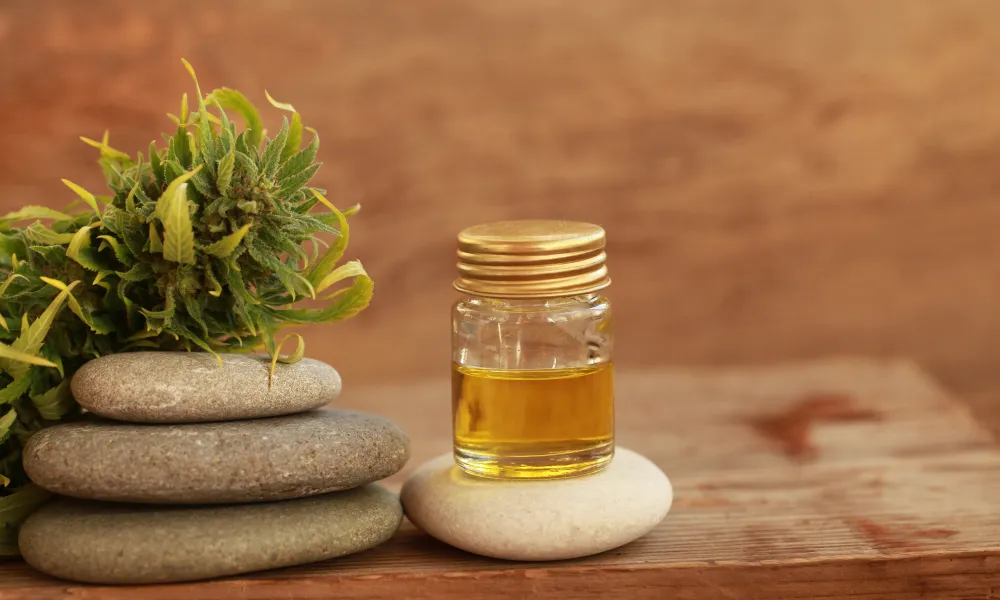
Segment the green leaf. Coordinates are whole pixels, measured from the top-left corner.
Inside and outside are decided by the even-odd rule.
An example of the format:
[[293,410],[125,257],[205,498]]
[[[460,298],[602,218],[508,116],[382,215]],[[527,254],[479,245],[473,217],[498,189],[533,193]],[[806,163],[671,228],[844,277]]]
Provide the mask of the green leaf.
[[321,292],[336,283],[345,279],[366,275],[366,273],[359,261],[355,260],[347,262],[333,270],[320,281],[315,287],[317,293]]
[[[286,336],[277,346],[272,352],[270,370],[269,368],[268,386],[270,387],[274,372],[278,361],[284,364],[292,364],[301,361],[304,356],[305,348],[305,342],[301,335],[293,333]],[[280,356],[281,347],[292,337],[297,338],[297,342],[296,350],[291,354],[285,357]]]
[[195,71],[191,64],[186,59],[182,58],[181,60],[183,65],[192,78],[195,85],[198,98],[199,108],[204,109],[205,107],[205,102],[200,87]]
[[84,226],[75,233],[74,236],[66,250],[66,255],[89,270],[98,271],[104,270],[104,268],[91,248],[90,232],[91,226]]
[[1,298],[8,288],[15,279],[23,279],[27,281],[27,277],[17,273],[11,273],[0,286],[0,296]]
[[235,155],[236,163],[240,170],[244,172],[251,181],[256,181],[259,173],[256,165],[253,159],[247,154],[239,150],[237,145],[237,149]]
[[39,506],[51,497],[51,493],[36,485],[30,483],[20,487],[10,495],[0,498],[0,525],[17,525],[21,523]]
[[69,412],[74,408],[74,400],[70,388],[70,379],[64,379],[60,384],[39,395],[30,396],[31,401],[39,412],[43,419],[51,421],[56,421]]
[[17,400],[27,393],[35,379],[35,371],[29,367],[28,370],[17,377],[10,383],[0,390],[0,405],[8,404]]
[[71,216],[44,206],[39,206],[29,205],[23,207],[19,210],[0,217],[0,221],[16,221],[40,219],[67,220],[73,220]]
[[175,301],[173,288],[168,288],[165,294],[165,305],[163,309],[159,311],[153,311],[140,308],[140,312],[149,319],[149,318],[158,319],[162,319],[168,324],[175,314]]
[[292,112],[292,118],[287,143],[281,154],[281,162],[285,162],[298,151],[301,144],[303,127],[300,115],[291,104],[278,102],[265,89],[265,95],[267,99],[274,107],[287,111]]
[[91,228],[90,226],[83,226],[74,235],[69,244],[66,251],[66,256],[79,262],[80,251],[85,248],[90,248],[91,241],[89,235]]
[[[27,354],[34,355],[38,353],[51,326],[60,309],[74,287],[80,283],[75,280],[55,297],[39,317],[20,333],[19,337],[12,344],[13,348]],[[22,363],[15,363],[6,366],[6,360],[0,363],[5,365],[3,369],[16,379],[28,370],[29,365]]]
[[106,235],[102,235],[97,237],[107,243],[112,249],[119,261],[126,266],[130,266],[134,259],[130,251],[119,243],[113,236]]
[[313,190],[314,195],[329,207],[338,220],[340,233],[321,258],[317,261],[309,272],[308,278],[315,288],[331,272],[336,264],[342,257],[348,244],[349,234],[349,227],[346,218],[318,192]]
[[186,311],[191,318],[201,327],[203,333],[206,338],[209,337],[208,327],[203,317],[203,311],[198,299],[194,296],[186,293],[183,298]]
[[311,179],[322,164],[316,163],[298,173],[290,176],[284,180],[279,181],[280,188],[276,195],[279,197],[285,197],[297,191]]
[[125,166],[129,166],[133,164],[130,156],[120,151],[116,150],[108,145],[108,132],[106,131],[104,135],[103,141],[100,142],[81,136],[80,140],[87,144],[100,150],[102,158],[109,158],[117,160]]
[[330,323],[347,319],[356,315],[368,306],[373,295],[374,282],[366,275],[357,277],[352,286],[335,295],[335,299],[328,307],[321,309],[289,309],[268,311],[278,318],[286,322],[303,324],[314,323]]
[[17,362],[46,367],[56,367],[57,365],[39,356],[22,352],[0,342],[0,358]]
[[216,196],[215,185],[207,171],[200,171],[196,176],[191,178],[190,182],[201,195],[205,197],[212,197]]
[[246,124],[247,133],[245,140],[248,149],[256,150],[260,145],[263,133],[263,124],[258,111],[248,99],[240,92],[227,88],[220,88],[212,91],[206,100],[208,102],[216,102],[224,109],[234,110],[242,116]]
[[14,408],[12,408],[2,417],[0,417],[0,443],[6,442],[12,432],[12,428],[17,418],[17,414]]
[[163,247],[162,241],[157,231],[154,223],[149,223],[149,246],[150,252],[162,253]]
[[58,280],[46,277],[40,277],[44,282],[68,294],[68,302],[71,310],[79,319],[90,327],[95,332],[101,334],[111,333],[114,329],[110,323],[96,315],[83,310],[77,299],[72,295],[71,290],[66,284]]
[[206,281],[212,289],[209,290],[209,294],[216,297],[220,297],[223,289],[220,283],[216,277],[211,266],[207,264],[204,270]]
[[194,254],[194,234],[191,222],[186,190],[186,182],[200,172],[202,165],[198,165],[196,168],[173,180],[157,202],[155,213],[163,225],[164,229],[164,237],[162,245],[162,252],[165,259],[186,264],[193,264],[195,259]]
[[270,140],[261,158],[261,164],[263,168],[263,174],[264,179],[268,180],[274,177],[279,167],[281,155],[286,145],[289,134],[289,124],[287,119],[283,119],[282,126],[278,134],[274,139]]
[[217,186],[220,194],[225,194],[228,192],[232,177],[235,164],[236,154],[235,148],[231,148],[227,154],[219,161],[217,181]]
[[66,179],[62,179],[61,181],[78,195],[99,217],[101,213],[97,201],[94,195],[84,189],[76,184]]
[[251,224],[247,224],[235,232],[203,248],[205,252],[214,256],[225,259],[229,257],[240,243],[246,234],[251,229]]
[[150,157],[150,163],[151,169],[158,184],[162,184],[164,181],[164,173],[162,161],[158,151],[156,150],[155,140],[150,143],[149,151]]
[[319,146],[319,136],[315,135],[310,145],[298,152],[287,160],[281,167],[275,176],[279,182],[308,168],[314,161],[317,155]]
[[29,239],[43,245],[57,245],[68,244],[73,238],[73,233],[57,233],[41,224],[40,222],[35,222],[24,230],[25,233]]
[[154,274],[151,266],[147,263],[139,262],[127,271],[123,272],[115,272],[122,281],[137,282],[149,279]]

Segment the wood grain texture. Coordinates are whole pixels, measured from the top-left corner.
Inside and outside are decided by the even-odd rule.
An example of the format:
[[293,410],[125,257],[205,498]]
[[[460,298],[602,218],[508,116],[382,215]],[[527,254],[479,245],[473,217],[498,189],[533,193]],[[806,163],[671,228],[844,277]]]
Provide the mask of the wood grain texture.
[[[362,201],[348,257],[362,259],[377,282],[376,301],[358,320],[307,335],[310,354],[339,366],[350,384],[446,374],[454,234],[466,224],[506,217],[572,217],[596,221],[608,228],[620,364],[631,367],[770,361],[845,353],[912,356],[959,390],[983,391],[1000,383],[995,357],[1000,356],[1000,281],[995,267],[1000,251],[1000,168],[1000,6],[988,0],[913,1],[651,0],[513,2],[428,0],[417,3],[364,3],[334,0],[137,3],[124,0],[6,0],[0,14],[0,210],[29,202],[58,206],[71,199],[58,178],[99,186],[93,151],[76,140],[110,129],[116,146],[139,151],[169,125],[164,115],[191,86],[178,60],[184,55],[196,64],[204,85],[237,87],[264,105],[263,88],[296,106],[323,135],[319,181],[342,206]],[[265,118],[275,128],[279,113],[268,109]]]
[[[985,599],[1000,588],[1000,517],[995,500],[1000,490],[1000,451],[964,407],[908,362],[841,359],[764,368],[681,370],[624,374],[619,389],[620,441],[659,463],[675,483],[675,503],[666,520],[649,535],[627,546],[594,557],[556,563],[517,563],[480,558],[438,543],[406,523],[392,541],[365,553],[317,564],[197,584],[136,587],[83,586],[46,578],[19,564],[0,565],[0,599],[9,600],[176,598],[222,599],[431,598],[519,598],[742,599]],[[447,450],[447,396],[437,381],[405,388],[413,402],[399,403],[400,386],[370,387],[344,395],[352,403],[376,408],[398,420],[413,437],[414,457],[408,471],[426,458]],[[785,436],[808,442],[810,452],[789,451]],[[784,419],[785,427],[760,428],[761,421]],[[388,482],[396,488],[405,472]]]

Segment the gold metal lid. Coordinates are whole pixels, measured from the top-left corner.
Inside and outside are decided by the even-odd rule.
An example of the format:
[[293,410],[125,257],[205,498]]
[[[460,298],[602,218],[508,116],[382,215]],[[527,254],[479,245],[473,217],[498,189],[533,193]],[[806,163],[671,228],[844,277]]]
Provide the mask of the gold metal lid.
[[540,298],[579,295],[601,290],[611,283],[605,263],[605,231],[597,225],[579,222],[552,220],[522,220],[493,222],[469,227],[458,234],[458,277],[453,284],[456,289],[472,295],[501,298]]

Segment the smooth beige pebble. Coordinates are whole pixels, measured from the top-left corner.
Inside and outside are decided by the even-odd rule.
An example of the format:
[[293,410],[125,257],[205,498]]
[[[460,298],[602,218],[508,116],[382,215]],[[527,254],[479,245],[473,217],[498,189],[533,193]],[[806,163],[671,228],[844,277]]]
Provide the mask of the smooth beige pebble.
[[665,474],[646,457],[619,447],[610,465],[598,474],[548,481],[500,481],[477,478],[466,474],[455,464],[451,452],[422,464],[403,486],[401,498],[407,516],[415,525],[439,540],[468,552],[501,559],[532,561],[571,559],[599,553],[616,548],[640,538],[659,524],[669,512],[673,496],[671,483]]

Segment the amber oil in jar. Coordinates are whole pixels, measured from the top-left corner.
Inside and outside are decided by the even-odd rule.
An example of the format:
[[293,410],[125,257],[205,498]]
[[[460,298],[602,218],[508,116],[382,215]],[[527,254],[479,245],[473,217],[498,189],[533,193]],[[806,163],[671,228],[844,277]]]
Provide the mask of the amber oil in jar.
[[564,477],[595,472],[605,468],[614,455],[614,388],[610,302],[599,294],[610,282],[605,264],[604,231],[596,225],[562,221],[507,221],[471,227],[459,235],[459,276],[454,286],[467,295],[453,308],[453,342],[452,387],[454,454],[459,467],[474,475],[498,479],[539,479]]

